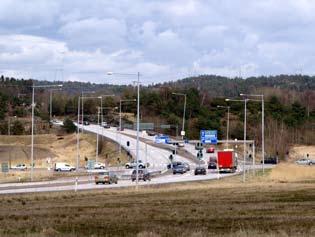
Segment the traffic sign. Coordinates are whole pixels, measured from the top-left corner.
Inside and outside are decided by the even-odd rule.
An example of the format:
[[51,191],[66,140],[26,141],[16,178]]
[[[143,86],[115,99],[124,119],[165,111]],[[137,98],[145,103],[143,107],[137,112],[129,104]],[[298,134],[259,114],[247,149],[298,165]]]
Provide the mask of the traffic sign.
[[95,165],[95,160],[88,160],[87,164],[88,170],[93,170]]
[[201,130],[200,133],[200,139],[203,144],[217,144],[217,130]]
[[4,173],[9,172],[9,167],[8,163],[1,163],[1,171]]

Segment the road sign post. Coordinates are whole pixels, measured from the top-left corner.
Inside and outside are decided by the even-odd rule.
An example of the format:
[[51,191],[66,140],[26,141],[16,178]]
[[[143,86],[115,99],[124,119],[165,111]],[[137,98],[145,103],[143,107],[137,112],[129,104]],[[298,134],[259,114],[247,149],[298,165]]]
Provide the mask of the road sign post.
[[9,166],[7,162],[3,163],[1,163],[1,170],[4,174],[5,173],[9,172]]

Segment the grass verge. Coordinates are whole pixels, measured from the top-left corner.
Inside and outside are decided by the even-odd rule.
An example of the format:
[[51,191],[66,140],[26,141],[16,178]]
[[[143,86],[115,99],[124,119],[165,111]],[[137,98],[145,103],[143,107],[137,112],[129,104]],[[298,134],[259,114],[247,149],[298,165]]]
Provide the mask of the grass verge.
[[241,183],[238,179],[228,178],[223,180],[177,184],[149,187],[141,187],[137,192],[133,189],[109,190],[102,190],[74,193],[69,192],[61,193],[17,195],[11,196],[1,196],[0,205],[0,236],[27,236],[31,237],[40,236],[143,236],[227,236],[315,236],[315,193],[314,184],[304,183],[250,182],[246,184]]

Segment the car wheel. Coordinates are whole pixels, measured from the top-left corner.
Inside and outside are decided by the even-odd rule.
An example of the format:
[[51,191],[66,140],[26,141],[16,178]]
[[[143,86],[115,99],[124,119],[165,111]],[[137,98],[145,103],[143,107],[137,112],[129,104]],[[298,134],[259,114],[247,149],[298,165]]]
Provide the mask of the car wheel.
[[106,167],[102,166],[101,165],[100,169],[104,169]]
[[314,164],[311,162],[308,164],[311,166]]
[[100,183],[96,182],[94,183],[97,185]]
[[144,168],[143,165],[139,165],[139,168],[142,169]]
[[60,167],[58,170],[57,168],[57,172],[61,172],[61,171]]
[[125,168],[128,169],[129,169],[129,165],[126,165]]

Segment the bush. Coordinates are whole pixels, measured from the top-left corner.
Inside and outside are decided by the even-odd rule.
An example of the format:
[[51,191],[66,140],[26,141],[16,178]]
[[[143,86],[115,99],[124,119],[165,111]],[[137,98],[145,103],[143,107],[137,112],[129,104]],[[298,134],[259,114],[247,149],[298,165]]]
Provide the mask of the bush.
[[11,133],[14,135],[23,135],[25,131],[24,127],[22,123],[20,121],[16,120],[16,122],[15,120],[11,129]]
[[64,123],[63,127],[67,133],[74,133],[76,131],[76,127],[72,120],[71,120],[68,118],[66,118],[63,123]]

